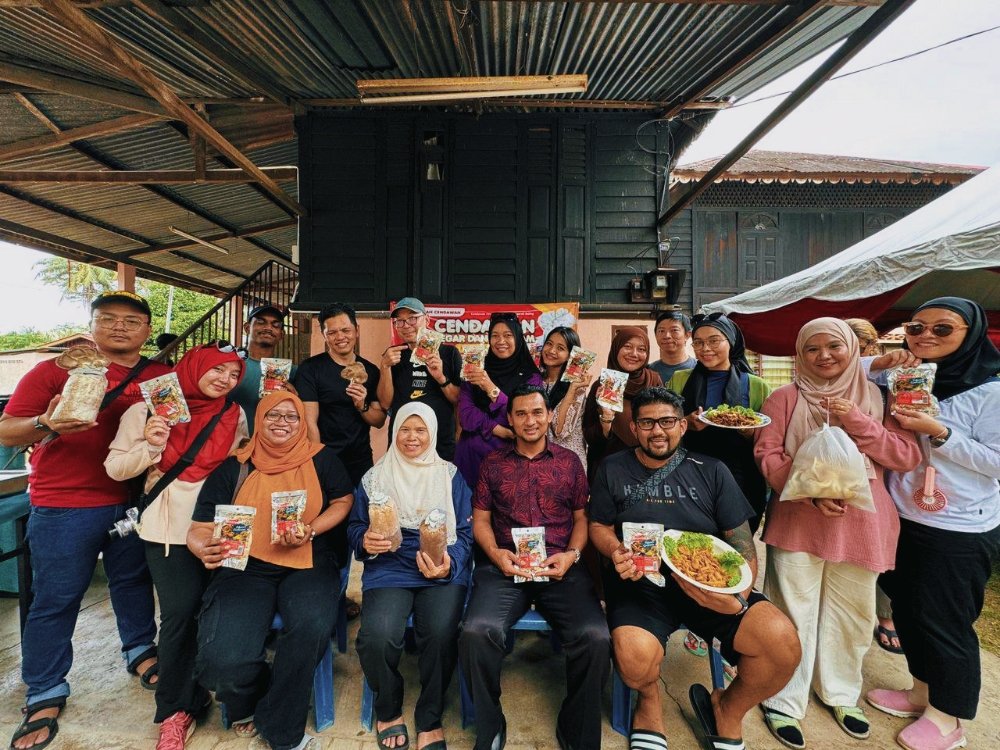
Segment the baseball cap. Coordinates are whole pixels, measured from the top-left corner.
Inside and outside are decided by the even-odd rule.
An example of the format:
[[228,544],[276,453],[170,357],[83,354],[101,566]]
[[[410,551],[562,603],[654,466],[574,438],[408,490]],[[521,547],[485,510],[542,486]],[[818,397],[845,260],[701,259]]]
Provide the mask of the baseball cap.
[[398,312],[403,309],[407,309],[412,311],[419,315],[424,315],[426,312],[424,304],[419,300],[413,297],[405,297],[396,304],[390,317],[395,317]]
[[257,306],[251,309],[247,318],[247,322],[260,315],[266,313],[270,313],[282,320],[286,317],[286,313],[276,306],[268,304]]
[[121,290],[104,292],[97,296],[91,304],[91,309],[95,310],[102,306],[110,304],[125,304],[143,313],[151,318],[151,311],[148,302],[142,297],[131,292]]

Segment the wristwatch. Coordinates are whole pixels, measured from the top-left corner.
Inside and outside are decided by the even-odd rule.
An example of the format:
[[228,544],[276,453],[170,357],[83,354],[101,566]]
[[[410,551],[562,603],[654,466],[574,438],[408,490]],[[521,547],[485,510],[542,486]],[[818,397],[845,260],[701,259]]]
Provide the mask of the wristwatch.
[[487,395],[493,402],[497,399],[500,394],[500,388],[496,386],[490,390]]
[[946,432],[942,435],[935,437],[931,437],[929,440],[930,445],[936,448],[943,446],[951,436],[952,432],[950,428],[946,428]]
[[565,551],[574,553],[575,557],[574,564],[579,563],[581,558],[581,554],[582,554],[580,550],[576,548],[569,548]]
[[442,382],[438,383],[439,387],[443,389],[447,387],[452,384],[452,383],[451,379],[446,377],[446,379]]
[[735,617],[744,614],[747,610],[749,606],[747,601],[741,594],[735,593],[733,595],[741,605],[741,610],[737,613],[735,613]]
[[39,415],[34,417],[33,426],[36,430],[47,432],[51,432],[52,430],[50,427],[40,422],[41,415]]
[[370,402],[366,401],[363,408],[356,410],[360,413],[366,413],[370,408]]

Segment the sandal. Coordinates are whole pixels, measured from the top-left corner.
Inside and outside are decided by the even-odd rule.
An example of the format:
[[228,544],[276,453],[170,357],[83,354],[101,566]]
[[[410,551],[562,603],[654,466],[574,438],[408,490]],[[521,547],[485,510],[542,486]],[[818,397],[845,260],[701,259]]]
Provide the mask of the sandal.
[[127,665],[127,671],[131,674],[139,676],[142,687],[148,690],[155,691],[157,682],[153,679],[158,677],[159,663],[156,661],[139,675],[138,670],[139,666],[146,661],[157,658],[157,650],[156,646],[152,646],[140,654]]
[[899,655],[903,654],[905,650],[900,646],[892,646],[893,639],[899,642],[898,634],[895,630],[889,629],[879,624],[875,632],[875,639],[880,647],[888,652]]
[[237,737],[245,739],[254,738],[259,734],[254,722],[254,716],[251,716],[245,719],[231,723],[231,728]]
[[[400,723],[389,726],[377,733],[377,742],[380,748],[384,750],[406,750],[409,746],[409,739],[407,729],[405,723]],[[387,740],[393,740],[397,737],[404,737],[403,745],[387,744]]]
[[793,717],[778,711],[768,708],[761,704],[760,708],[763,712],[766,725],[773,736],[784,745],[795,750],[802,750],[806,746],[800,722]]
[[693,632],[688,631],[684,639],[683,644],[688,652],[695,656],[704,657],[708,655],[708,648],[707,643]]
[[31,746],[31,750],[41,750],[49,745],[55,737],[58,731],[58,724],[57,717],[47,717],[31,720],[32,716],[43,710],[51,708],[57,708],[61,711],[66,705],[66,695],[55,698],[45,699],[24,707],[22,711],[23,717],[10,741],[10,748],[14,748],[14,742],[28,735],[43,729],[48,729],[48,735],[46,739]]
[[348,621],[352,621],[358,617],[361,613],[361,604],[350,598],[346,598],[346,617]]
[[699,683],[694,683],[689,690],[689,699],[696,719],[703,732],[705,740],[704,746],[706,750],[747,750],[742,738],[727,738],[718,736],[714,711],[711,701],[711,694],[707,688]]
[[864,712],[860,707],[854,706],[834,706],[832,709],[836,721],[843,731],[852,737],[860,740],[867,739],[870,735],[870,724]]

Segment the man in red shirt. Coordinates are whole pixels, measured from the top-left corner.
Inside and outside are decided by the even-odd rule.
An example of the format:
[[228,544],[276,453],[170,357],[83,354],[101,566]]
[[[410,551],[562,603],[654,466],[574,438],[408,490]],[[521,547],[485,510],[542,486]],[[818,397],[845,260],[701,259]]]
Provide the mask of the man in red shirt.
[[[610,671],[610,633],[592,582],[579,560],[587,539],[586,504],[589,490],[583,466],[574,452],[546,441],[552,415],[543,387],[525,384],[514,390],[507,406],[509,424],[516,437],[512,446],[492,452],[484,459],[473,499],[473,533],[478,547],[472,592],[459,645],[460,661],[476,710],[476,750],[502,750],[506,739],[506,723],[500,705],[500,675],[508,630],[534,604],[562,642],[566,656],[567,695],[560,710],[554,733],[562,750],[599,750],[601,742],[602,690]],[[511,538],[513,527],[544,527],[547,557],[535,571],[524,568]],[[515,575],[529,580],[517,583]]]
[[131,377],[125,388],[100,412],[95,422],[57,421],[51,418],[70,373],[54,360],[41,362],[22,378],[0,420],[0,444],[10,447],[37,444],[31,456],[30,495],[32,508],[28,523],[34,595],[22,638],[22,678],[27,686],[25,715],[10,745],[18,749],[46,746],[58,730],[57,717],[71,691],[66,678],[72,664],[72,638],[80,606],[101,552],[127,669],[141,676],[144,686],[155,687],[156,666],[154,600],[142,542],[137,534],[111,539],[107,531],[123,517],[128,506],[126,484],[109,479],[103,464],[125,409],[143,399],[137,383],[168,372],[170,367],[141,357],[139,351],[150,335],[150,308],[142,297],[125,291],[103,293],[92,304],[91,332],[98,351],[111,361],[106,374],[109,392]]

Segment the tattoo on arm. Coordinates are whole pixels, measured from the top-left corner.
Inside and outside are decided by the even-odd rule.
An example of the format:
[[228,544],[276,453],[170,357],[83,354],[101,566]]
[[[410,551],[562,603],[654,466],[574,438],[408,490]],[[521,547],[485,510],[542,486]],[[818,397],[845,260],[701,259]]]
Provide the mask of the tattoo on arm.
[[752,566],[756,563],[756,550],[755,546],[748,522],[744,522],[741,526],[731,530],[723,532],[723,539],[738,552],[742,555],[747,562]]

